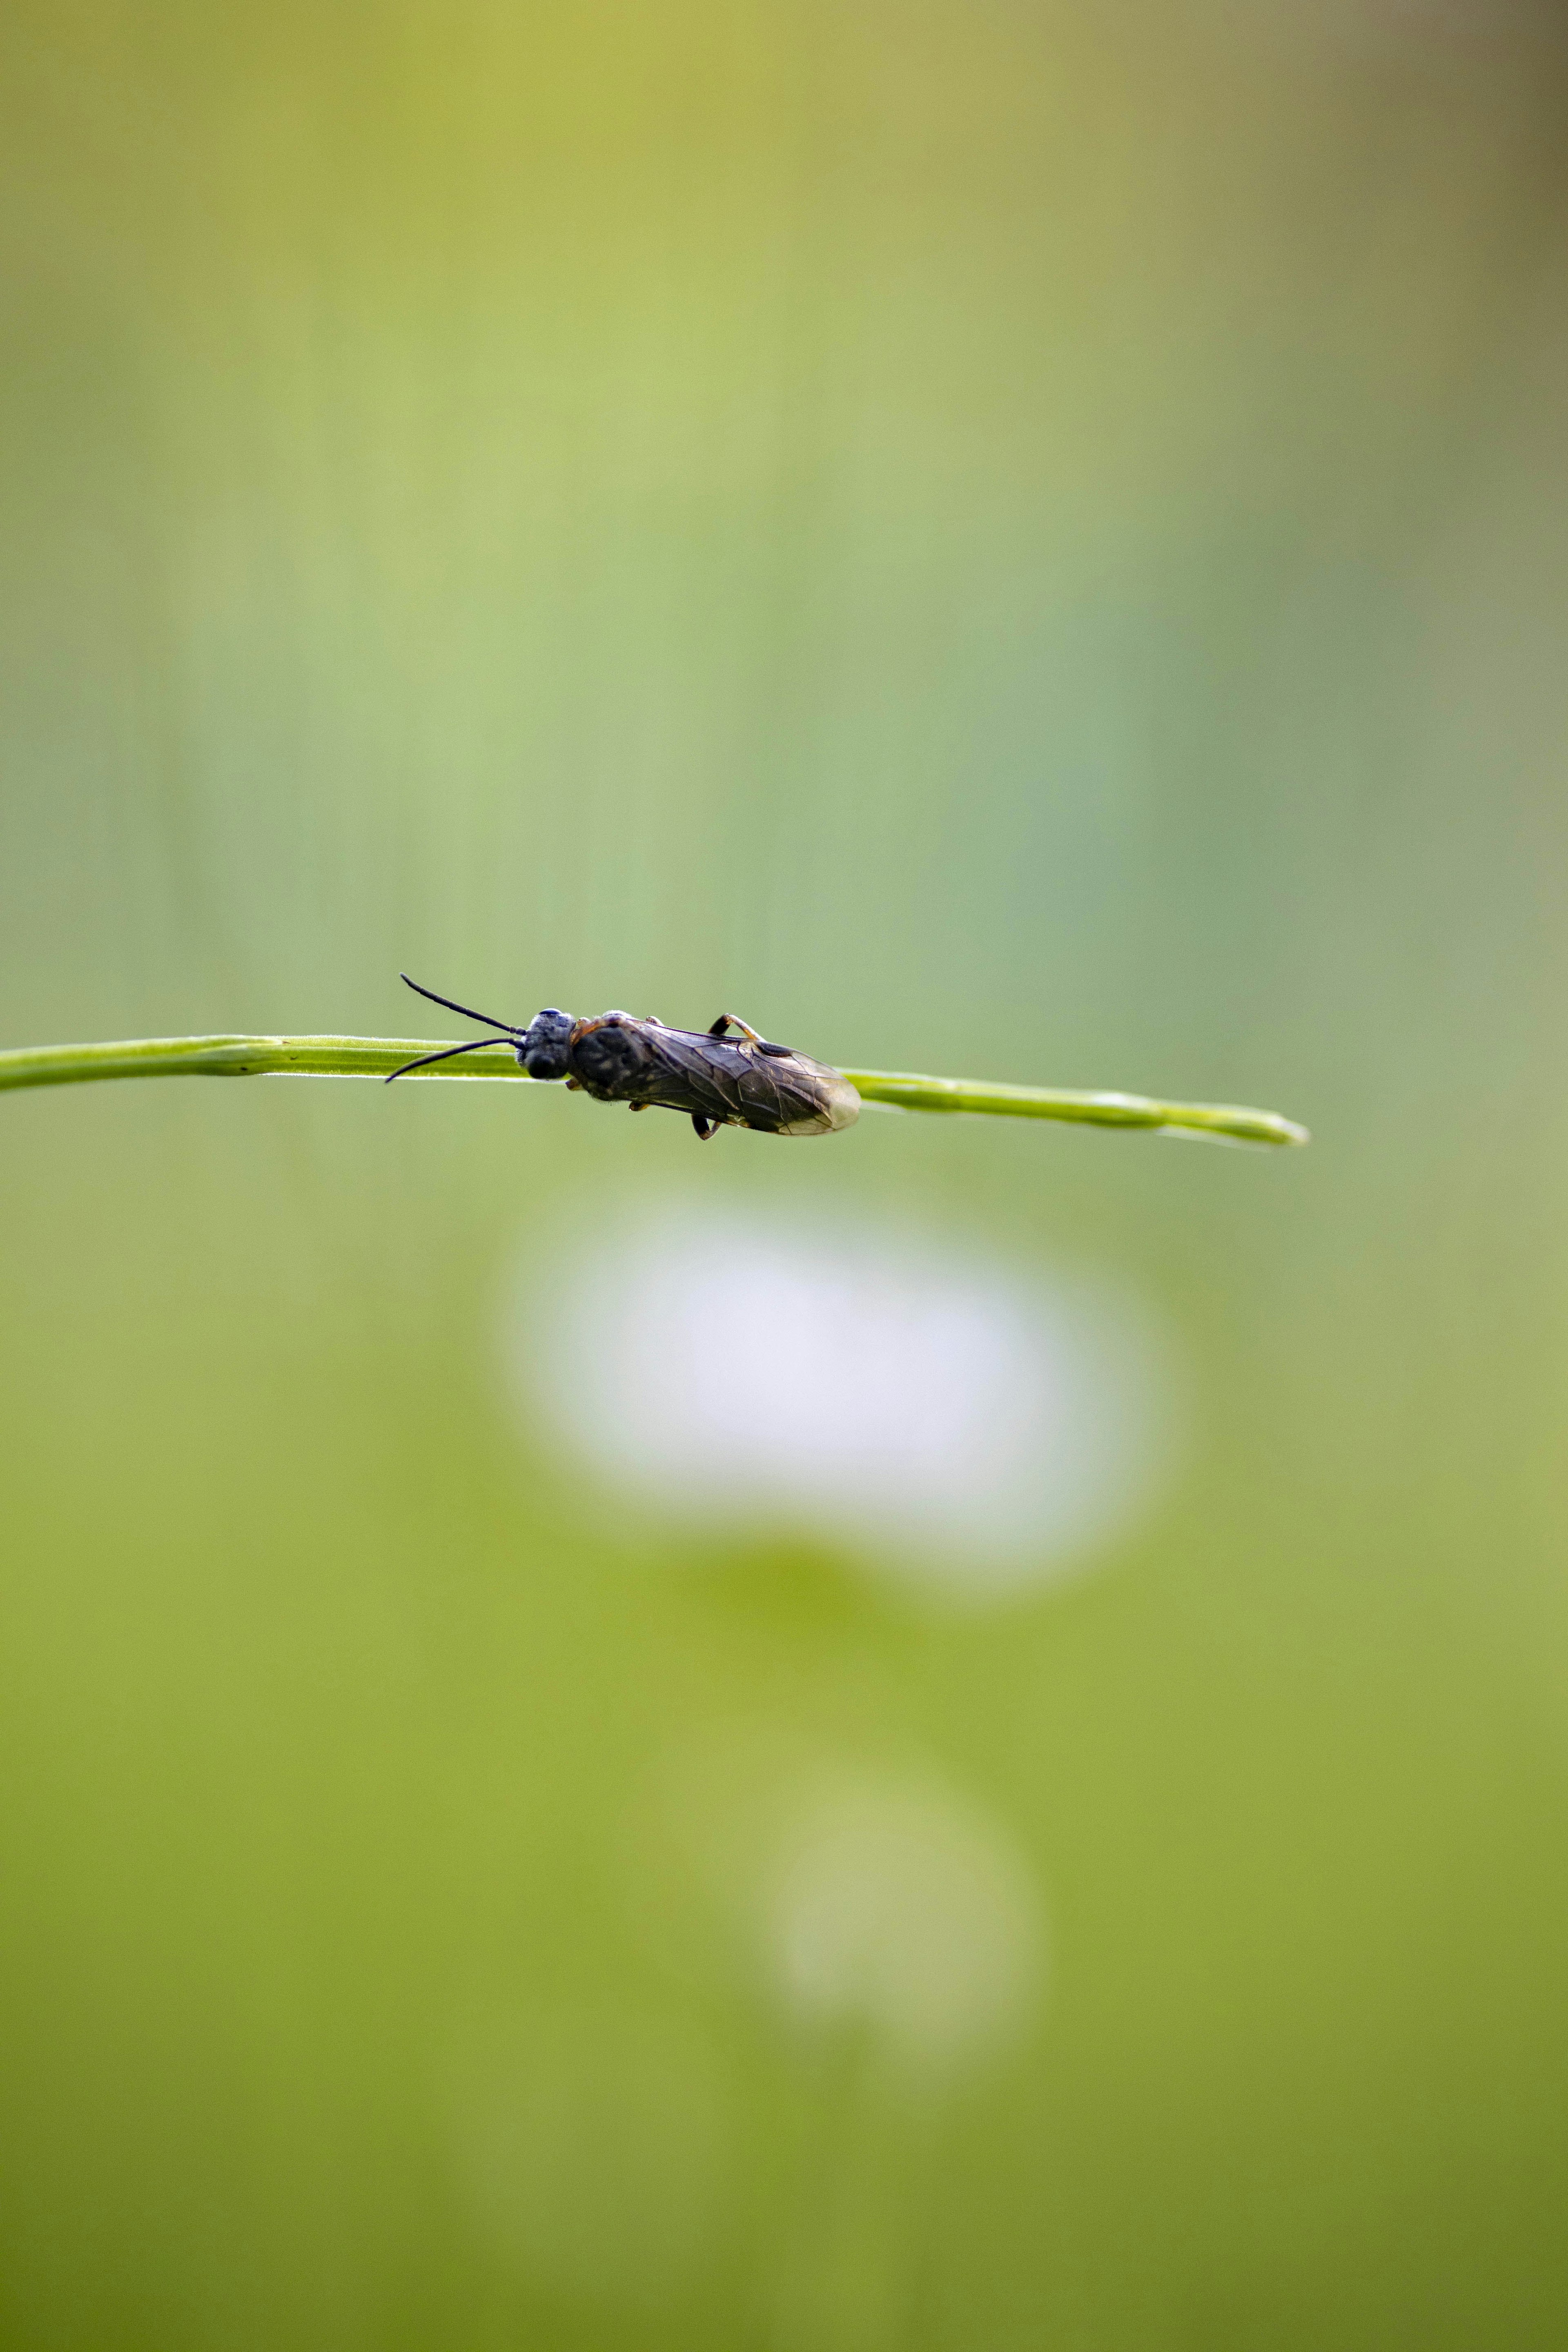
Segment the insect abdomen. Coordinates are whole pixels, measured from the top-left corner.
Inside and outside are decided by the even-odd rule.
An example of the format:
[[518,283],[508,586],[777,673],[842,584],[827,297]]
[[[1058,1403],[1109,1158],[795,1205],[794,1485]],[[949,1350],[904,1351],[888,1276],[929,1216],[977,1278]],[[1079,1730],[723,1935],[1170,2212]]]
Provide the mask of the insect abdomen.
[[574,1024],[570,1049],[570,1073],[589,1094],[602,1101],[658,1106],[715,1122],[782,1136],[805,1137],[837,1132],[855,1122],[861,1101],[856,1089],[838,1071],[786,1050],[670,1029],[622,1013],[611,1013]]
[[841,1131],[856,1122],[861,1105],[861,1097],[850,1081],[826,1066],[808,1064],[817,1104],[813,1115],[773,1130],[785,1137],[804,1137]]

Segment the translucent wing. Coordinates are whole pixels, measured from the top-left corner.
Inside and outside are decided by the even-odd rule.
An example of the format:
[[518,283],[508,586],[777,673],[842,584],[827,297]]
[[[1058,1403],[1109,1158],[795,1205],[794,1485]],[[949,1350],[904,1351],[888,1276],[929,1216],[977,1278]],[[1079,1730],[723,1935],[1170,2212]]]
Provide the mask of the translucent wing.
[[765,1053],[747,1039],[719,1039],[704,1033],[676,1030],[622,1015],[577,1024],[572,1063],[587,1090],[605,1100],[648,1103],[711,1120],[777,1134],[825,1133],[849,1124],[858,1109],[858,1095],[838,1073],[797,1054]]

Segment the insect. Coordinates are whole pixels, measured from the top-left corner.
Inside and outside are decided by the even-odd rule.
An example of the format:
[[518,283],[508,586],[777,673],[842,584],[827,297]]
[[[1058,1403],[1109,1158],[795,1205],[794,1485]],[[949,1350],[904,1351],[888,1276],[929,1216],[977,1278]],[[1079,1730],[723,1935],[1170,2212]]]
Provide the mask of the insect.
[[521,1067],[535,1080],[561,1080],[603,1102],[627,1103],[635,1112],[657,1106],[688,1115],[700,1140],[710,1140],[725,1124],[790,1138],[829,1134],[855,1123],[861,1099],[854,1085],[838,1071],[763,1037],[731,1014],[720,1014],[706,1032],[683,1031],[618,1010],[578,1020],[557,1008],[544,1008],[525,1028],[493,1019],[426,990],[403,973],[405,983],[430,1001],[494,1030],[497,1034],[419,1056],[391,1075],[390,1079],[487,1044],[509,1044]]

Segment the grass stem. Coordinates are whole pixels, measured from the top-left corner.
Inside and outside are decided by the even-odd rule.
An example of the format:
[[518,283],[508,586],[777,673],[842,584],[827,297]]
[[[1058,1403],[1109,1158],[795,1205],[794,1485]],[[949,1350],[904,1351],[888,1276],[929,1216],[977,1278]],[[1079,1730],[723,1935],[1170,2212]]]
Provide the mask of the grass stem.
[[[272,1037],[218,1035],[0,1050],[0,1090],[139,1076],[293,1075],[383,1077],[442,1041],[325,1036]],[[1030,1118],[1175,1133],[1213,1139],[1270,1145],[1304,1144],[1308,1130],[1277,1113],[1245,1107],[1169,1102],[1117,1092],[1079,1092],[900,1073],[845,1071],[865,1100],[906,1111]],[[507,1046],[476,1046],[472,1051],[411,1077],[408,1084],[458,1079],[498,1079],[531,1085]]]
[[[134,1037],[116,1045],[43,1045],[0,1051],[0,1092],[10,1087],[72,1087],[95,1077],[384,1077],[439,1043],[419,1037]],[[904,1070],[846,1070],[865,1100],[901,1110],[942,1110],[1011,1119],[1068,1119],[1093,1127],[1139,1127],[1236,1143],[1305,1143],[1308,1130],[1273,1110],[1247,1110],[1235,1103],[1163,1103],[1142,1094],[1077,1094],[1052,1087],[999,1087],[973,1077],[922,1077]],[[409,1086],[460,1077],[499,1077],[531,1087],[508,1046],[490,1045],[413,1075]]]

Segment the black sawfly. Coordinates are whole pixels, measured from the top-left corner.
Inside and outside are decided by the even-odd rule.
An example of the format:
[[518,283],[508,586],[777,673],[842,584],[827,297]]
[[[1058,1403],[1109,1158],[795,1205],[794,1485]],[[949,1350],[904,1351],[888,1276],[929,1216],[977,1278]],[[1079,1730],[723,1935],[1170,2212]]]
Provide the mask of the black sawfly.
[[404,974],[405,983],[428,1000],[494,1031],[495,1034],[421,1055],[391,1074],[387,1081],[489,1044],[507,1044],[531,1078],[563,1082],[602,1102],[627,1104],[635,1112],[659,1106],[689,1117],[698,1139],[706,1142],[726,1124],[787,1138],[835,1133],[855,1123],[861,1105],[857,1088],[839,1071],[763,1037],[734,1015],[720,1014],[706,1032],[683,1031],[617,1010],[577,1020],[558,1008],[544,1008],[524,1027],[487,1016],[425,988]]

